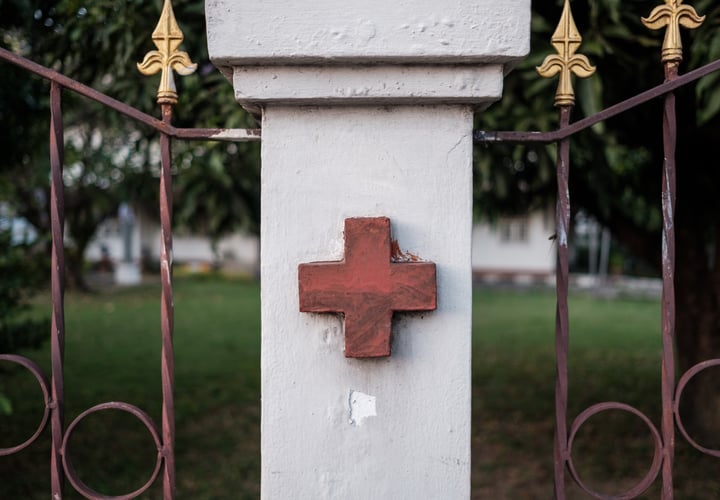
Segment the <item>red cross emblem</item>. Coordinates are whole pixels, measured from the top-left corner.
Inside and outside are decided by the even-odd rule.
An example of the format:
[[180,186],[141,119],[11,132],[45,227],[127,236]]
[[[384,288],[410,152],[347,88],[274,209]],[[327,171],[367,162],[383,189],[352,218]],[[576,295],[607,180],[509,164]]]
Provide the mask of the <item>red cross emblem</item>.
[[435,311],[437,302],[436,281],[436,265],[429,262],[392,262],[391,254],[390,220],[384,217],[371,218],[351,218],[345,220],[344,260],[340,261],[305,263],[299,265],[299,300],[301,312],[330,313],[340,313],[344,315],[345,329],[345,356],[360,358],[389,356],[391,352],[391,326],[393,313],[397,311]]

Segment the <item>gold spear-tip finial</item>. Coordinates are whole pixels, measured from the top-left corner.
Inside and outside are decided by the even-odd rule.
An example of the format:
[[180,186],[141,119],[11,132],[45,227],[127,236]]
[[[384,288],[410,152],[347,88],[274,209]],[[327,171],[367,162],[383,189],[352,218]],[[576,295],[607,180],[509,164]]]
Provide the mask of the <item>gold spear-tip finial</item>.
[[173,71],[175,71],[181,75],[189,75],[195,72],[197,65],[193,63],[187,53],[177,49],[185,38],[177,23],[170,0],[164,0],[164,4],[160,19],[152,35],[152,39],[158,50],[154,50],[147,53],[142,62],[137,64],[139,71],[145,75],[153,75],[161,71],[161,78],[156,101],[161,104],[176,104],[178,98]]
[[641,18],[642,22],[647,28],[656,30],[666,28],[665,36],[662,48],[662,63],[675,62],[679,63],[682,59],[682,43],[680,33],[680,26],[690,29],[698,28],[705,21],[705,16],[699,16],[693,7],[689,5],[683,5],[683,0],[664,0],[666,4],[655,7],[650,14],[648,18]]
[[550,78],[560,73],[559,82],[555,99],[555,106],[572,106],[575,102],[575,95],[571,80],[571,73],[582,78],[588,77],[595,73],[596,68],[592,66],[586,56],[575,53],[582,42],[582,38],[576,26],[569,4],[569,0],[565,0],[564,6],[560,21],[551,39],[552,44],[558,54],[553,54],[546,57],[542,65],[536,68],[541,77]]

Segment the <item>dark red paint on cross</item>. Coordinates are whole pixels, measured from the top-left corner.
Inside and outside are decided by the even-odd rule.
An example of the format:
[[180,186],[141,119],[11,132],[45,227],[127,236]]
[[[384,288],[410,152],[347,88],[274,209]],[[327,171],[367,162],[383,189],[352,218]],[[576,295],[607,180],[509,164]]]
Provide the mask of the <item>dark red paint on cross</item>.
[[391,352],[391,326],[393,313],[397,311],[429,311],[437,309],[436,264],[428,262],[391,262],[390,220],[385,217],[372,218],[350,218],[345,220],[345,231],[344,260],[338,261],[299,264],[299,299],[301,312],[332,313],[343,313],[345,320],[345,356],[359,358],[390,356]]

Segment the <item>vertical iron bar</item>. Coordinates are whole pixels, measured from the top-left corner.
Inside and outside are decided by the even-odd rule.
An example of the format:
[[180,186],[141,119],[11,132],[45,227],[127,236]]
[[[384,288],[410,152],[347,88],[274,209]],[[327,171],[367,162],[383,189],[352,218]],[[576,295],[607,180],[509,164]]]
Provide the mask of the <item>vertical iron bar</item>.
[[[675,148],[677,135],[674,93],[668,93],[665,97],[663,119],[664,158],[662,180],[662,203],[663,221],[662,244],[662,275],[663,279],[662,308],[662,415],[663,457],[662,477],[663,483],[661,500],[671,500],[673,496],[673,480],[672,476],[675,444],[675,435],[673,415],[673,403],[675,388],[674,340],[675,332],[675,293],[674,284],[675,250],[674,216],[676,192]],[[665,80],[670,81],[678,77],[678,62],[673,61],[665,63]]]
[[[161,277],[161,322],[162,338],[161,369],[163,401],[162,406],[162,424],[164,464],[163,473],[163,491],[165,500],[172,500],[175,496],[175,471],[174,448],[175,431],[174,412],[174,351],[173,347],[174,313],[172,282],[172,204],[171,137],[162,132],[160,140],[161,152],[160,203],[161,235],[160,267]],[[162,104],[162,120],[169,125],[172,120],[172,104]]]
[[[570,226],[569,171],[569,139],[563,139],[558,144],[557,172],[556,237],[557,248],[556,291],[556,347],[555,432],[554,461],[555,499],[565,500],[565,474],[568,456],[567,410],[568,392],[568,350],[569,346],[568,285],[569,268],[568,237]],[[571,106],[560,106],[560,129],[569,126]]]
[[50,128],[50,156],[51,178],[50,205],[52,246],[51,269],[52,316],[51,321],[51,398],[50,402],[52,442],[51,447],[51,487],[53,500],[60,500],[63,495],[64,476],[61,455],[62,451],[64,415],[64,341],[65,334],[64,313],[64,293],[65,281],[64,244],[63,240],[64,228],[63,166],[64,150],[64,143],[61,100],[62,96],[62,86],[52,81],[50,92],[51,121]]

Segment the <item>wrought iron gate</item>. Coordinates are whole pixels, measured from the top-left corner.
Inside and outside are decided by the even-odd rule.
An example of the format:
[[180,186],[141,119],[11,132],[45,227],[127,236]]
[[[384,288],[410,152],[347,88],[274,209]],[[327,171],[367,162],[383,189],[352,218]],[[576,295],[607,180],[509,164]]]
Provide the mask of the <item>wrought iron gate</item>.
[[[665,0],[665,4],[656,8],[642,22],[650,29],[667,29],[661,53],[665,74],[665,83],[583,119],[570,124],[570,113],[576,101],[571,81],[571,72],[580,77],[589,77],[596,71],[585,56],[576,53],[582,40],[571,13],[569,0],[565,0],[563,14],[551,41],[558,53],[547,57],[538,70],[539,75],[548,78],[559,74],[559,82],[554,105],[559,108],[559,129],[550,133],[530,132],[475,132],[476,143],[509,142],[528,142],[557,143],[557,190],[556,223],[557,248],[556,289],[557,297],[555,343],[556,363],[554,469],[555,499],[566,499],[566,476],[568,471],[577,485],[594,498],[632,499],[644,494],[660,473],[662,480],[662,500],[673,499],[673,463],[675,444],[675,425],[683,437],[696,449],[708,455],[720,457],[720,451],[703,447],[688,434],[679,411],[679,403],[688,382],[700,372],[720,364],[718,359],[701,362],[682,374],[676,385],[675,350],[675,234],[674,221],[676,190],[675,152],[677,137],[674,90],[719,69],[719,60],[680,76],[678,69],[683,56],[679,27],[698,28],[704,20],[689,5],[682,5],[682,0]],[[664,149],[661,198],[662,202],[662,368],[661,393],[662,405],[661,426],[659,431],[650,418],[635,407],[617,401],[597,403],[585,409],[568,425],[568,357],[570,333],[568,311],[569,266],[568,237],[570,226],[570,191],[568,180],[570,165],[570,136],[657,97],[664,97],[664,108],[662,128]],[[580,428],[593,416],[612,409],[636,415],[648,428],[655,444],[652,462],[645,476],[634,486],[620,494],[610,495],[591,489],[578,472],[573,457],[573,443]]]
[[[679,0],[666,0],[665,5],[654,10],[646,24],[652,28],[666,27],[668,31],[663,51],[666,81],[662,84],[586,118],[570,124],[570,112],[574,104],[571,73],[583,77],[591,75],[594,69],[586,58],[576,53],[581,40],[566,1],[561,21],[552,41],[559,53],[549,57],[540,69],[541,76],[561,75],[555,103],[559,110],[559,128],[551,132],[476,132],[474,139],[479,144],[510,142],[557,143],[557,270],[556,349],[557,369],[555,407],[555,498],[564,500],[566,477],[568,472],[580,487],[595,498],[631,499],[639,496],[661,475],[663,500],[673,498],[673,460],[676,426],[682,436],[702,453],[720,458],[720,451],[703,447],[687,433],[677,407],[688,382],[701,371],[720,365],[719,359],[702,362],[681,375],[677,383],[674,362],[675,308],[673,278],[675,270],[674,226],[676,121],[673,91],[720,69],[719,60],[683,75],[678,74],[678,64],[682,56],[678,35],[679,26],[693,27],[703,20]],[[49,422],[52,434],[51,477],[52,499],[62,498],[65,479],[86,498],[108,498],[85,484],[76,473],[68,453],[76,426],[90,414],[112,409],[131,413],[147,427],[158,449],[155,469],[147,483],[135,491],[115,498],[134,498],[142,494],[162,475],[164,498],[175,498],[173,358],[172,207],[171,145],[173,139],[194,140],[260,141],[260,131],[255,129],[185,129],[172,126],[172,110],[177,98],[172,78],[172,69],[181,73],[191,71],[193,66],[186,54],[177,50],[182,38],[167,0],[163,16],[153,37],[158,49],[147,56],[141,67],[144,72],[163,72],[158,97],[162,119],[154,118],[56,72],[0,48],[0,59],[20,67],[51,82],[50,96],[51,122],[50,128],[52,261],[51,284],[52,293],[51,370],[49,379],[34,361],[14,354],[0,354],[0,360],[20,365],[35,377],[44,395],[44,415],[34,434],[20,445],[0,450],[0,456],[18,453],[36,441]],[[159,133],[161,146],[160,217],[163,238],[161,244],[162,418],[159,426],[144,410],[130,404],[118,402],[104,403],[88,409],[67,425],[64,419],[64,264],[63,147],[62,94],[64,90],[72,91],[152,128]],[[568,234],[570,226],[570,205],[568,180],[571,136],[596,124],[658,97],[664,98],[663,134],[665,147],[662,184],[663,227],[662,262],[663,284],[662,309],[662,417],[659,431],[649,417],[630,405],[619,402],[598,403],[584,410],[568,426],[568,345],[570,333],[568,319]],[[586,487],[573,462],[573,442],[579,430],[588,419],[607,410],[619,410],[637,416],[648,426],[654,443],[654,456],[648,472],[637,485],[616,496],[609,496]]]
[[[96,499],[108,497],[88,486],[76,473],[69,454],[74,430],[88,415],[108,410],[119,410],[135,416],[148,430],[157,447],[156,467],[147,482],[135,491],[115,498],[135,498],[144,492],[162,475],[164,499],[175,498],[175,439],[173,321],[172,248],[172,139],[234,141],[260,141],[260,131],[256,129],[183,129],[172,126],[173,105],[178,101],[172,71],[190,75],[195,68],[186,53],[177,50],[184,37],[176,22],[170,1],[165,0],[162,15],[152,38],[158,50],[149,52],[138,68],[146,75],[162,72],[157,101],[161,108],[161,121],[50,69],[43,67],[4,49],[0,49],[0,59],[15,65],[50,81],[50,148],[51,186],[50,207],[52,240],[51,275],[52,308],[51,323],[51,372],[49,380],[38,365],[25,357],[12,354],[0,354],[0,360],[20,365],[30,371],[39,384],[44,395],[45,411],[36,432],[24,442],[14,447],[0,449],[0,456],[18,453],[37,440],[49,421],[52,435],[51,454],[51,495],[53,499],[62,499],[65,479],[83,496]],[[63,143],[62,94],[64,89],[74,92],[152,128],[160,134],[160,159],[161,165],[159,207],[162,239],[160,245],[161,307],[161,331],[162,339],[161,362],[162,412],[160,426],[142,409],[124,402],[110,402],[97,405],[84,411],[67,426],[64,417],[64,355],[65,323],[64,319],[65,267],[63,234],[65,222],[63,195]]]

